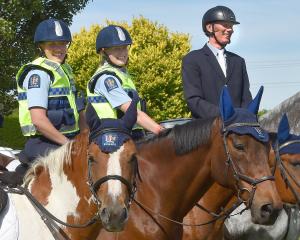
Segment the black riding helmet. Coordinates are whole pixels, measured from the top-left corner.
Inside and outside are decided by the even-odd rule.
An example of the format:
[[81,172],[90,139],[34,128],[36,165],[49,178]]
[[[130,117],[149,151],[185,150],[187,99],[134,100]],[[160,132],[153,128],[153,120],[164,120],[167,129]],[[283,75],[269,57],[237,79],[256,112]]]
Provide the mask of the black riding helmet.
[[208,10],[204,15],[202,19],[202,26],[204,33],[208,36],[212,35],[211,34],[211,33],[207,31],[206,26],[207,24],[212,23],[219,21],[231,22],[231,23],[235,24],[239,24],[241,23],[237,22],[235,16],[233,12],[230,8],[223,6],[217,6]]

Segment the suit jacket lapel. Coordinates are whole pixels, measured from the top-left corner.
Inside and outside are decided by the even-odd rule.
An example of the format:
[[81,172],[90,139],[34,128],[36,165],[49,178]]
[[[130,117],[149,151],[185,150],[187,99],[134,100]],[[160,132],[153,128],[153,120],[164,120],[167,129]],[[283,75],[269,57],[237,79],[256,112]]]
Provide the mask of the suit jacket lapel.
[[230,52],[229,54],[226,50],[225,55],[226,53],[226,62],[227,66],[226,73],[227,75],[226,80],[226,84],[228,83],[230,79],[230,75],[232,74],[234,66],[234,61],[232,60],[234,60],[230,54]]
[[206,53],[208,61],[213,67],[216,71],[217,73],[224,82],[225,84],[225,76],[216,58],[212,52],[206,44],[204,47],[205,55]]

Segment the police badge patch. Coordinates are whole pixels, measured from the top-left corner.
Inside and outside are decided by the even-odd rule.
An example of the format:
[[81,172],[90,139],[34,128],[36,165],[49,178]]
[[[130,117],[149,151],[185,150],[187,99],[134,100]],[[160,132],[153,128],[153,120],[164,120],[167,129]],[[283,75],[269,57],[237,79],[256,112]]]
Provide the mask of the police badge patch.
[[115,79],[111,77],[109,77],[105,79],[104,83],[107,90],[109,92],[114,89],[118,88],[118,87],[117,83]]
[[28,89],[35,88],[40,88],[40,76],[38,74],[34,74],[30,76],[28,84]]

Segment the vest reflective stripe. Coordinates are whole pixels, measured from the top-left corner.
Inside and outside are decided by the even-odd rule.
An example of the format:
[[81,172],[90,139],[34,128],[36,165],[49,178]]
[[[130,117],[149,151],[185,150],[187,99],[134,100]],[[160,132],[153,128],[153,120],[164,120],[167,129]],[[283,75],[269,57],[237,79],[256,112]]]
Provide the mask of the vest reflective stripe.
[[[95,80],[94,77],[102,73],[105,74],[109,74],[109,72],[113,73],[119,78],[123,88],[126,92],[131,91],[136,91],[135,85],[134,84],[129,74],[125,73],[118,69],[108,64],[106,64],[97,69],[97,70],[93,76],[90,80],[87,86],[87,98],[89,103],[91,103],[97,114],[100,119],[105,118],[113,118],[117,119],[117,109],[113,108],[112,107],[111,105],[104,96],[90,92],[89,86],[91,85],[90,83]],[[132,129],[142,129],[142,127],[135,125],[136,126]],[[137,107],[140,111],[140,104],[139,102]]]
[[70,89],[68,88],[50,88],[49,91],[49,96],[62,95],[69,95],[70,93]]
[[[70,89],[68,88],[50,88],[49,91],[49,96],[62,95],[68,95],[70,93]],[[18,94],[18,100],[27,100],[27,93],[25,92],[20,92],[22,93]]]
[[23,100],[27,100],[27,93],[26,92],[22,92],[18,94],[18,101]]
[[92,96],[87,98],[87,101],[90,103],[104,103],[108,102],[106,98],[102,96],[98,95],[100,96]]
[[[35,126],[32,123],[30,113],[28,109],[27,96],[26,89],[23,88],[23,80],[25,79],[20,79],[20,75],[25,78],[22,74],[27,68],[34,69],[34,66],[40,67],[36,69],[45,69],[46,72],[50,72],[54,75],[54,79],[51,83],[48,94],[48,101],[54,100],[57,98],[66,97],[67,102],[62,104],[66,107],[61,109],[61,110],[65,109],[74,113],[74,125],[65,125],[63,121],[59,126],[59,131],[64,134],[71,134],[79,131],[78,121],[79,123],[79,113],[78,115],[75,99],[75,88],[73,79],[73,75],[70,67],[66,64],[61,65],[44,58],[38,58],[31,63],[23,66],[19,71],[16,77],[17,81],[18,98],[19,106],[19,120],[22,132],[24,136],[30,136],[39,134],[36,130]],[[48,110],[57,110],[55,109],[51,109],[50,103]]]
[[25,126],[21,126],[21,130],[23,135],[26,136],[28,136],[25,134],[32,133],[29,135],[35,135],[36,131],[36,129],[34,125],[27,125]]

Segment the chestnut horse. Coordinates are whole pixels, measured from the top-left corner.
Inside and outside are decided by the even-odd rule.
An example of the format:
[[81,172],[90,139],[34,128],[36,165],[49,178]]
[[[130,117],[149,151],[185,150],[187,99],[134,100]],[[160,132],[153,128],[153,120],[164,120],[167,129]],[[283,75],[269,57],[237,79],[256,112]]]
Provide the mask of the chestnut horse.
[[[135,190],[135,179],[138,172],[136,156],[137,149],[130,135],[131,130],[136,121],[136,105],[131,104],[123,118],[116,120],[108,119],[101,121],[100,127],[98,126],[97,131],[83,132],[76,136],[74,140],[70,141],[56,150],[50,152],[47,156],[38,158],[26,174],[23,186],[16,189],[10,189],[10,197],[16,210],[19,220],[19,238],[27,240],[53,239],[90,240],[96,239],[100,229],[103,227],[109,231],[122,231],[128,218],[128,212]],[[16,192],[24,194],[12,194]]]
[[[198,224],[212,221],[212,223],[202,226],[188,226],[184,227],[183,240],[223,239],[223,234],[222,230],[224,219],[224,217],[217,221],[213,221],[217,215],[213,213],[220,214],[221,209],[226,206],[232,207],[236,200],[233,196],[233,191],[225,188],[215,183],[200,200],[199,203],[205,210],[195,206],[187,215],[184,219],[185,224],[197,225]],[[276,160],[277,166],[275,172],[275,181],[277,189],[281,198],[284,203],[293,204],[299,204],[300,200],[299,196],[300,192],[300,171],[298,167],[300,164],[300,146],[297,154],[296,152],[288,154],[279,153],[279,149],[274,145],[278,139],[276,134],[271,133],[273,145],[276,151],[272,150],[269,156],[270,166],[274,167],[274,163]],[[265,227],[256,225],[257,236],[252,231],[252,235],[248,234],[253,239],[264,239],[263,235],[264,231],[268,231],[268,237],[266,239],[283,239],[280,237],[286,235],[288,223],[282,222],[288,219],[284,210],[274,225]],[[234,221],[230,220],[237,218],[234,216],[229,219],[230,226],[235,225],[236,227],[241,226],[243,221],[251,218],[249,213],[245,212]],[[289,128],[286,116],[284,115],[278,128],[278,131],[280,135]],[[292,144],[296,147],[295,143],[299,145],[299,140],[295,142],[294,139],[291,143],[290,138],[286,137],[280,140],[280,147],[286,147]],[[230,236],[229,239],[241,239],[241,236]],[[254,224],[247,222],[244,226],[247,228]],[[242,212],[244,205],[236,210],[236,212]],[[286,132],[285,136],[290,136]],[[277,237],[270,238],[272,235]]]
[[227,88],[223,87],[220,102],[221,117],[205,120],[195,120],[182,125],[178,125],[161,135],[138,145],[138,158],[142,180],[137,185],[137,191],[134,203],[131,208],[128,222],[121,233],[109,233],[102,230],[98,238],[102,240],[113,239],[126,240],[130,239],[135,240],[174,240],[181,239],[183,229],[181,223],[184,217],[211,185],[215,181],[227,187],[241,192],[248,188],[252,195],[248,201],[256,222],[261,223],[273,222],[276,218],[278,211],[283,207],[278,195],[268,163],[269,146],[265,143],[256,139],[258,133],[264,140],[268,141],[263,130],[259,128],[256,116],[262,92],[253,100],[248,109],[237,109],[233,108]]

